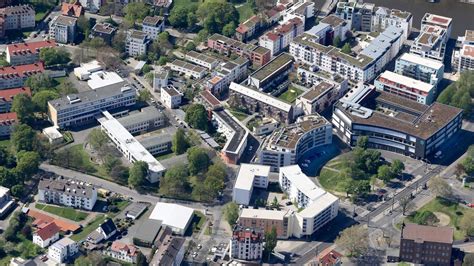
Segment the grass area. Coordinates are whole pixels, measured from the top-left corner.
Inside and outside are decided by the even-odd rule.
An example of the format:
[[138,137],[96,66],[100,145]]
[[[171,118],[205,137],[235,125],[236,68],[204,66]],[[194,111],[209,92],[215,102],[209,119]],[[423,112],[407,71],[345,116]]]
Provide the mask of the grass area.
[[293,103],[299,95],[303,93],[303,92],[304,91],[294,87],[289,87],[287,91],[281,94],[278,98],[289,103]]
[[81,232],[72,236],[71,235],[71,239],[75,241],[79,241],[86,238],[89,234],[93,231],[105,220],[106,216],[102,214],[100,214],[92,221],[86,226],[83,228],[82,228]]
[[343,158],[339,157],[335,159],[330,161],[326,165],[326,167],[322,168],[319,178],[318,177],[319,182],[323,188],[330,191],[345,192],[349,183],[351,179],[348,175],[346,179],[344,176],[339,175],[339,171],[343,170],[344,168],[342,161]]
[[7,139],[3,140],[0,140],[0,147],[6,147],[10,146],[11,141],[9,140],[11,139]]
[[71,220],[78,222],[83,220],[87,218],[88,214],[84,212],[78,211],[71,207],[64,207],[54,206],[36,203],[36,208],[55,215]]
[[174,0],[173,3],[173,9],[174,7],[183,6],[189,7],[192,6],[196,6],[196,7],[203,1],[199,0]]
[[466,232],[458,228],[461,219],[463,215],[467,213],[474,212],[474,210],[467,208],[461,206],[457,203],[449,201],[440,198],[436,198],[431,201],[425,205],[413,214],[407,217],[408,221],[412,222],[414,215],[418,212],[428,211],[435,212],[440,212],[445,214],[450,217],[450,221],[449,225],[454,227],[454,240],[461,240],[465,238]]
[[254,15],[254,11],[253,10],[248,2],[244,2],[243,4],[236,8],[239,14],[239,21],[242,22],[243,22]]
[[155,159],[159,161],[171,158],[172,157],[176,155],[172,152],[169,153],[164,154],[156,156],[155,155]]
[[198,232],[199,231],[203,228],[202,227],[206,220],[206,216],[201,212],[199,211],[195,211],[194,214],[195,214],[192,222],[195,224],[194,230]]
[[234,110],[230,110],[231,114],[236,117],[239,121],[241,121],[245,120],[248,116],[248,114],[238,111]]
[[28,1],[33,7],[36,13],[35,16],[35,20],[37,23],[41,21],[45,18],[47,12],[51,9],[58,4],[56,0],[46,0],[48,1],[40,0],[32,0]]
[[119,201],[114,204],[117,208],[119,208],[120,211],[123,211],[130,203],[130,202],[126,200],[121,200],[123,201]]

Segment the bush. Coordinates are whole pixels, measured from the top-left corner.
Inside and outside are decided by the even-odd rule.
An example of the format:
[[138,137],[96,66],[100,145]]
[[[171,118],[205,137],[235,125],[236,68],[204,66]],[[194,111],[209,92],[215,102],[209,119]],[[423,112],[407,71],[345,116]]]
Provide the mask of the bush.
[[423,212],[418,212],[414,215],[413,220],[416,223],[422,225],[433,225],[439,221],[434,213],[430,211],[421,211]]

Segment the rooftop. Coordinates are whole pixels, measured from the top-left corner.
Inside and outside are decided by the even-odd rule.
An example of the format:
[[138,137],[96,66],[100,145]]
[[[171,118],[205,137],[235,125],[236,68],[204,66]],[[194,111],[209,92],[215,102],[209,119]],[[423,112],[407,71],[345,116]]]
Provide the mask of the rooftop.
[[77,18],[68,16],[60,15],[54,20],[53,18],[54,23],[57,24],[61,25],[72,26],[76,25],[77,21]]
[[103,23],[96,23],[93,28],[94,33],[95,32],[98,32],[106,34],[111,34],[118,29],[109,23],[101,22]]
[[44,241],[51,238],[52,237],[56,234],[59,233],[60,229],[54,222],[52,222],[40,229],[35,233]]
[[186,58],[188,57],[195,58],[195,59],[203,61],[210,64],[217,63],[220,61],[218,59],[211,56],[193,51],[191,51],[186,54]]
[[6,51],[10,56],[23,55],[31,54],[35,54],[39,53],[40,49],[48,47],[53,47],[57,46],[56,42],[53,40],[48,40],[46,41],[40,41],[25,43],[20,43],[7,45]]
[[182,95],[173,85],[170,85],[166,86],[161,88],[161,89],[166,92],[169,96],[174,97],[172,96],[177,96]]
[[337,27],[346,24],[346,21],[343,19],[342,19],[335,15],[332,14],[322,19],[320,22],[321,23],[329,24],[332,28]]
[[124,243],[116,240],[117,241],[112,242],[112,244],[110,248],[111,250],[112,251],[120,253],[123,252],[129,256],[133,256],[131,257],[137,256],[137,255],[139,251],[137,247],[133,245]]
[[54,191],[62,193],[66,195],[75,196],[80,196],[88,198],[92,198],[93,195],[96,190],[95,187],[85,183],[84,182],[67,180],[62,177],[57,177],[59,178],[45,179],[40,180],[38,187],[39,190],[50,191]]
[[35,12],[32,6],[27,4],[23,5],[16,5],[8,6],[4,8],[3,9],[4,14],[8,16],[8,15],[26,13],[33,13]]
[[422,21],[422,25],[425,23],[429,23],[434,25],[438,25],[444,27],[444,28],[448,27],[451,23],[452,22],[452,18],[442,16],[434,14],[428,13],[427,13],[423,16]]
[[73,3],[71,3],[63,2],[61,8],[61,14],[64,15],[69,16],[80,17],[83,13],[84,15],[84,9],[78,0]]
[[65,237],[52,244],[52,246],[56,247],[60,249],[61,249],[68,246],[76,243],[75,241],[68,237]]
[[438,227],[422,225],[412,224],[410,223],[405,225],[405,226],[402,230],[402,238],[405,239],[413,240],[418,243],[423,242],[429,242],[440,243],[453,244],[453,239],[454,229],[450,227]]
[[444,67],[443,63],[436,60],[431,59],[420,56],[415,54],[409,53],[404,53],[404,54],[397,59],[397,60],[401,60],[416,64],[434,69],[440,69]]
[[129,34],[130,38],[142,40],[142,41],[146,39],[147,38],[147,34],[142,31],[136,30],[132,30],[128,32],[130,33]]
[[185,230],[188,223],[193,217],[195,211],[191,208],[187,207],[177,204],[171,203],[157,202],[155,207],[149,217],[151,219],[158,220],[162,221],[162,224],[168,226]]
[[134,237],[142,241],[152,243],[154,242],[157,236],[160,231],[162,223],[162,221],[159,221],[151,219],[145,219],[138,229]]
[[262,82],[267,79],[273,77],[271,76],[277,73],[282,69],[287,69],[288,65],[292,64],[294,60],[292,56],[290,54],[286,53],[282,53],[276,57],[272,60],[258,69],[253,73],[249,76]]
[[253,89],[240,84],[239,84],[232,82],[230,85],[230,90],[233,90],[246,96],[252,98],[281,110],[285,112],[290,112],[290,111],[293,107],[292,105],[285,102],[277,98],[262,92]]
[[184,238],[172,236],[171,234],[168,234],[157,248],[152,260],[151,265],[174,265],[176,259],[185,242]]
[[44,72],[44,68],[43,63],[38,63],[32,64],[4,67],[0,67],[0,79],[6,79],[22,77],[27,77],[36,74]]
[[398,84],[399,86],[397,87],[408,88],[412,88],[414,89],[423,91],[428,93],[434,89],[435,89],[435,85],[431,84],[405,76],[389,71],[384,71],[377,79],[378,81],[383,83],[395,85]]
[[269,53],[270,51],[269,49],[259,46],[251,44],[247,44],[227,37],[223,35],[219,34],[216,33],[209,37],[208,40],[212,40],[221,43],[226,44],[226,45],[240,50],[247,51],[252,51],[256,53],[263,54]]
[[0,113],[0,125],[4,126],[9,125],[7,126],[12,125],[17,122],[18,117],[17,119],[17,115],[15,112],[11,112],[9,113]]
[[98,71],[91,74],[90,78],[87,82],[88,86],[93,90],[112,85],[117,85],[117,87],[120,87],[126,84],[125,80],[122,78],[116,73],[114,72]]
[[145,26],[149,26],[156,27],[160,25],[164,20],[164,17],[160,16],[146,16],[143,20],[142,24]]
[[466,57],[469,57],[474,58],[474,45],[471,45],[465,44],[461,50],[461,54]]
[[305,99],[309,101],[313,101],[317,99],[322,95],[334,88],[334,85],[324,81],[322,82],[321,82],[307,91],[303,94],[302,93],[301,98]]
[[277,220],[281,221],[285,218],[284,217],[288,215],[289,211],[283,210],[279,211],[263,209],[243,208],[241,212],[239,217],[244,218],[258,219],[269,220]]
[[179,59],[175,59],[172,63],[169,64],[174,65],[186,69],[189,71],[200,73],[206,71],[206,68],[190,63],[183,61]]
[[13,101],[13,97],[19,94],[26,94],[30,96],[31,96],[31,91],[29,87],[19,87],[21,88],[16,88],[10,89],[0,90],[0,102],[2,101],[9,102]]
[[465,33],[465,40],[468,42],[474,42],[474,30],[466,30]]
[[229,140],[228,138],[223,150],[227,152],[237,153],[239,149],[243,144],[243,140],[247,138],[248,134],[247,129],[243,128],[231,115],[224,110],[217,110],[213,111],[214,116],[215,115],[231,128],[234,133]]
[[241,164],[236,180],[234,187],[235,188],[246,190],[251,190],[254,180],[255,176],[263,176],[268,177],[268,176],[270,172],[270,166],[254,164]]
[[127,128],[128,126],[133,125],[139,123],[143,123],[149,121],[153,119],[164,119],[165,117],[164,113],[163,112],[152,106],[147,106],[149,107],[142,108],[140,112],[133,113],[122,117],[117,119],[123,126]]

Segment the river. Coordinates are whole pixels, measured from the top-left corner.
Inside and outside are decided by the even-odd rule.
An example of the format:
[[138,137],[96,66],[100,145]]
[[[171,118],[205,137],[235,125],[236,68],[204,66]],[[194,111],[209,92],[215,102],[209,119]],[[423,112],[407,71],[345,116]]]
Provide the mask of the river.
[[413,16],[413,27],[419,29],[421,20],[423,16],[427,12],[453,18],[453,24],[451,38],[457,39],[457,36],[464,35],[466,29],[474,29],[474,4],[461,3],[457,0],[440,0],[436,3],[430,3],[426,0],[367,0],[363,2],[374,3],[378,6],[384,6],[390,8],[394,8],[411,12]]

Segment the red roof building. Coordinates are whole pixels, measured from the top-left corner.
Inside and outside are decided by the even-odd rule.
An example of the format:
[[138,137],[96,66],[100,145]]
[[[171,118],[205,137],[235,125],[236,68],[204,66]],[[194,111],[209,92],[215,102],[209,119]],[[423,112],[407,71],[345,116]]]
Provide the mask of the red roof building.
[[0,113],[9,112],[11,107],[11,104],[13,100],[14,96],[15,96],[22,93],[26,94],[31,97],[31,92],[30,88],[26,87],[19,87],[21,88],[16,88],[4,90],[0,90]]
[[6,67],[0,67],[0,89],[12,88],[21,87],[24,85],[24,81],[30,76],[41,73],[45,71],[43,63],[39,62],[39,63]]
[[59,239],[59,234],[60,228],[53,222],[49,223],[49,224],[38,230],[36,232],[33,236],[33,243],[43,248],[47,247]]
[[84,14],[84,9],[78,0],[73,3],[71,3],[63,2],[61,8],[61,14],[66,16],[77,17],[77,18]]
[[341,258],[342,260],[343,255],[338,252],[334,250],[329,249],[326,249],[318,256],[317,261],[317,265],[320,266],[335,266],[342,265]]
[[107,255],[119,260],[131,263],[136,263],[138,254],[140,252],[136,246],[123,243],[123,242],[118,241],[114,241],[112,244],[111,248],[106,253]]
[[46,41],[41,41],[25,43],[11,44],[7,46],[6,51],[6,61],[13,65],[13,66],[18,65],[31,64],[35,63],[39,61],[39,53],[41,49],[46,48],[50,48],[58,46],[54,40],[48,40]]

